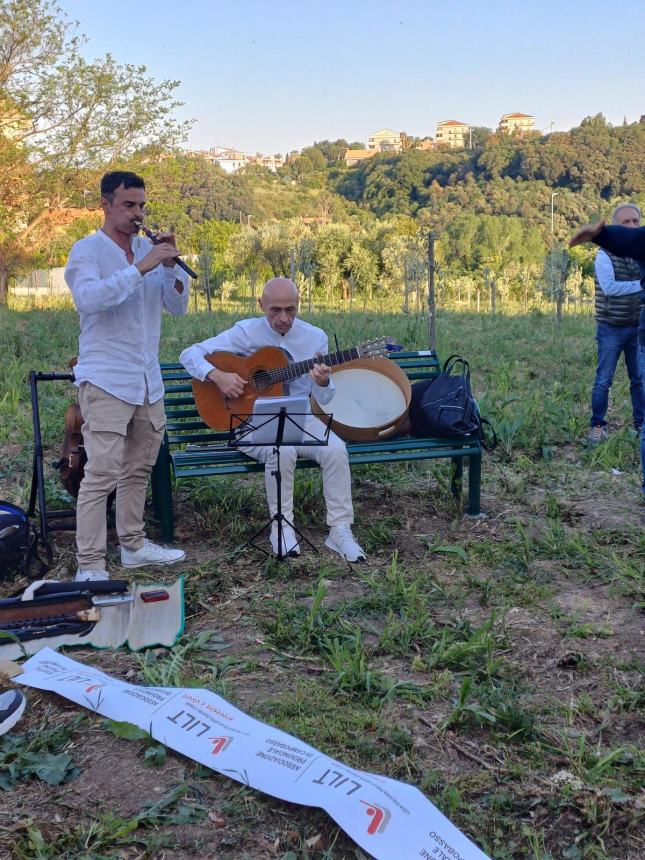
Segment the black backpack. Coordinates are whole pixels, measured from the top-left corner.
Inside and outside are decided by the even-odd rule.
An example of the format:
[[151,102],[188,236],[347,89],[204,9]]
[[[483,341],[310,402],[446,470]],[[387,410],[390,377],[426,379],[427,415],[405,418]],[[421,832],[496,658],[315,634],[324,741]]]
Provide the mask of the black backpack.
[[[472,393],[470,378],[470,370],[468,362],[458,355],[452,355],[445,361],[441,373],[432,380],[424,380],[413,385],[409,414],[413,436],[432,436],[449,437],[475,435],[487,450],[493,450],[497,444],[495,431],[487,420],[481,418],[478,406]],[[487,441],[484,434],[484,424],[491,428],[493,437],[492,443]],[[462,373],[452,373],[459,365]]]
[[21,508],[8,501],[0,500],[0,581],[14,573],[28,574],[32,559],[38,560],[41,570],[46,567],[40,559],[37,552],[37,537],[26,512]]

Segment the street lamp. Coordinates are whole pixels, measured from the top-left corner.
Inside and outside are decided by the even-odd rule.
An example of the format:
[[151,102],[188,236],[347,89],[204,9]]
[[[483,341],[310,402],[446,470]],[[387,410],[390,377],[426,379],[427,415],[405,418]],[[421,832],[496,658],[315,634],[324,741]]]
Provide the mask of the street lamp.
[[561,193],[556,191],[551,193],[551,235],[555,234],[554,233],[554,197]]

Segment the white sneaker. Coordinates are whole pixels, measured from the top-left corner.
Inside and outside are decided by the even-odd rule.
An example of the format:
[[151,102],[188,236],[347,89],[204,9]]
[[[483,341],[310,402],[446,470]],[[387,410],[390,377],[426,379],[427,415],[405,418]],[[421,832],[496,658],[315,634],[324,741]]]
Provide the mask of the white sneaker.
[[134,552],[121,545],[121,562],[122,566],[135,568],[150,565],[171,565],[179,562],[185,559],[186,554],[183,550],[171,549],[158,545],[144,538],[144,546]]
[[331,526],[329,535],[325,542],[325,546],[339,554],[341,557],[350,562],[366,561],[366,555],[355,539],[349,526]]
[[83,569],[79,568],[75,576],[75,582],[90,581],[104,581],[110,579],[109,574],[103,569]]
[[284,558],[285,556],[296,557],[300,555],[300,549],[298,541],[293,528],[289,525],[283,523],[282,532],[282,555],[278,554],[278,525],[275,521],[271,527],[271,531],[270,538],[273,551],[277,558]]
[[0,736],[9,731],[18,721],[24,712],[26,705],[26,698],[19,690],[10,690],[0,695]]

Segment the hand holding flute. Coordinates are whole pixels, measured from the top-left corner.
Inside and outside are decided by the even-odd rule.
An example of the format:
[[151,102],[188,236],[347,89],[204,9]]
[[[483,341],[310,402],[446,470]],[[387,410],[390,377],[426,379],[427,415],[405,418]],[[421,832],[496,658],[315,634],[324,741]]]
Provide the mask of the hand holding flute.
[[191,277],[195,279],[199,276],[184,261],[180,259],[175,244],[174,235],[170,233],[154,233],[139,223],[138,227],[153,243],[154,247],[143,259],[136,264],[141,274],[151,271],[161,263],[165,266],[170,267],[177,265],[181,268]]

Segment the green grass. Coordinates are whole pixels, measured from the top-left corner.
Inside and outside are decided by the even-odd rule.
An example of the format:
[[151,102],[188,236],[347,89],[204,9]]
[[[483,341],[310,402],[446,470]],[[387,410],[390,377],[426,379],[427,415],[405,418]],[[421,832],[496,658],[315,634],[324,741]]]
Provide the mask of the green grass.
[[[637,443],[632,432],[627,381],[620,367],[611,394],[612,436],[597,449],[584,448],[595,356],[594,322],[585,316],[565,316],[560,327],[544,313],[497,317],[441,310],[438,319],[440,356],[459,351],[469,359],[481,409],[496,425],[501,447],[484,459],[482,520],[464,518],[450,496],[450,472],[446,463],[365,466],[353,471],[357,537],[370,553],[369,565],[349,567],[328,555],[305,552],[290,567],[234,553],[266,517],[263,481],[259,475],[179,482],[175,492],[179,537],[190,553],[184,568],[188,625],[185,637],[169,652],[89,656],[99,667],[142,683],[207,687],[250,712],[351,765],[414,783],[495,860],[611,860],[643,857],[638,791],[642,781],[642,608],[644,604],[645,532],[636,504],[640,480]],[[9,842],[15,858],[103,858],[160,856],[180,823],[189,824],[196,844],[223,858],[365,858],[321,812],[281,804],[197,768],[186,773],[185,792],[177,793],[176,768],[186,763],[147,737],[86,721],[67,729],[43,725],[45,705],[38,699],[16,746],[3,747],[7,765],[15,763],[11,784],[47,793],[46,817],[39,808],[14,831],[0,830],[0,853]],[[27,371],[64,369],[76,351],[77,319],[71,308],[0,309],[0,490],[0,496],[24,502],[29,488],[32,435]],[[138,812],[121,815],[116,808],[87,809],[70,824],[66,804],[84,802],[74,795],[81,741],[99,742],[109,730],[121,768],[139,760],[153,787]],[[426,348],[426,319],[382,310],[370,312],[319,312],[311,317],[344,347],[383,333],[411,348]],[[40,386],[48,498],[68,504],[50,463],[59,455],[65,407],[75,393],[65,382]],[[181,348],[229,326],[238,315],[231,312],[163,320],[162,360],[176,360]],[[296,476],[295,521],[320,548],[325,532],[320,475],[311,469]],[[214,830],[204,812],[212,785],[227,827]],[[38,758],[57,765],[62,787],[36,781]],[[71,558],[70,542],[62,537],[59,559]]]

